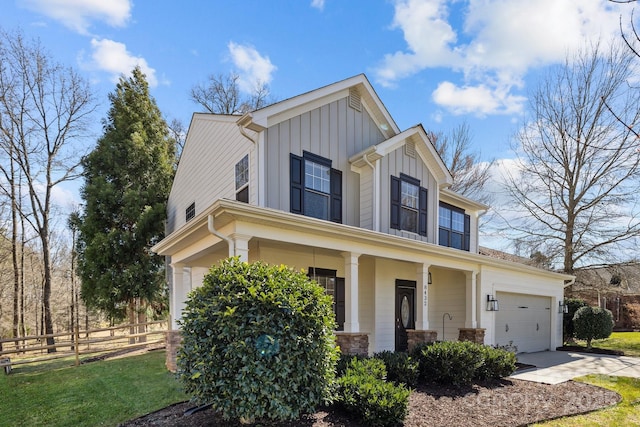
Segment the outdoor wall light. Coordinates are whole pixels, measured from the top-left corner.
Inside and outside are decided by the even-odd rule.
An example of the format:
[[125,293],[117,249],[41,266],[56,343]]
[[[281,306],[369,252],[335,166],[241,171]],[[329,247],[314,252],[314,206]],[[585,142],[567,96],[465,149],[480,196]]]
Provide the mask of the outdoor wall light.
[[432,284],[432,276],[430,271],[428,274],[428,284]]
[[487,295],[487,305],[486,310],[489,311],[499,311],[499,303],[497,299],[492,295]]
[[568,307],[565,303],[564,301],[560,300],[559,303],[559,308],[558,313],[564,314],[562,313],[568,313]]

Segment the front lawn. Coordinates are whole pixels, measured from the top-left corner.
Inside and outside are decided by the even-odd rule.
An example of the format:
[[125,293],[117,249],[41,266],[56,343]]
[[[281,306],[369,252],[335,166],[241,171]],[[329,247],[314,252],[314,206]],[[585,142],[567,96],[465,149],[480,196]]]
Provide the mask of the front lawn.
[[618,377],[602,375],[591,375],[575,379],[575,381],[582,382],[615,391],[622,396],[622,400],[618,405],[583,415],[563,418],[543,423],[537,424],[535,426],[554,427],[564,427],[605,426],[636,426],[640,425],[640,411],[637,410],[640,403],[640,379],[624,377]]
[[62,426],[114,426],[121,422],[134,418],[187,399],[175,377],[164,368],[165,351],[154,351],[143,355],[90,363],[75,367],[71,364],[62,367],[56,366],[49,370],[39,370],[35,372],[21,372],[17,370],[9,375],[0,374],[0,394],[2,401],[0,408],[0,425],[5,426],[31,425]]
[[[611,350],[622,351],[625,356],[629,356],[640,357],[640,332],[613,332],[608,339],[600,340],[594,340],[591,345],[595,348]],[[586,341],[576,340],[576,344],[586,348]]]

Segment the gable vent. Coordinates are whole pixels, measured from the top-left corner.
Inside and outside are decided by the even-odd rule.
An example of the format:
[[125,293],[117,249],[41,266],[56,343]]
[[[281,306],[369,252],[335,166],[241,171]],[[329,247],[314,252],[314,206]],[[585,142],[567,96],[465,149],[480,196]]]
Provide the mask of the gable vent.
[[360,95],[356,89],[352,88],[349,91],[349,107],[361,112],[362,108],[361,99]]
[[405,155],[410,156],[408,157],[415,158],[416,156],[416,152],[415,143],[412,141],[407,141],[404,147]]

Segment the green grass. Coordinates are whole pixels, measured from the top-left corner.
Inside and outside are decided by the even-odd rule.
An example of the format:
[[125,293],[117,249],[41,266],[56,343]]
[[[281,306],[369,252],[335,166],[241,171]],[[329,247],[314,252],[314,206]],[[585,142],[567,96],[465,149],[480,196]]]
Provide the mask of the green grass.
[[164,366],[165,352],[155,351],[142,355],[91,363],[75,367],[71,362],[62,367],[60,362],[53,364],[49,370],[18,369],[10,375],[0,375],[0,394],[2,401],[0,405],[0,426],[113,426],[188,398],[181,390],[178,382]]
[[617,405],[587,414],[563,418],[543,423],[536,424],[536,426],[552,427],[559,426],[565,427],[604,426],[636,426],[640,425],[640,379],[624,377],[615,377],[603,375],[591,375],[574,379],[578,381],[612,390],[616,392],[622,396],[622,401]]
[[[631,356],[640,357],[640,332],[614,332],[608,339],[602,340],[596,340],[592,342],[592,346],[594,347],[613,350],[619,350],[624,352],[625,356]],[[577,341],[582,345],[586,346],[586,342]]]

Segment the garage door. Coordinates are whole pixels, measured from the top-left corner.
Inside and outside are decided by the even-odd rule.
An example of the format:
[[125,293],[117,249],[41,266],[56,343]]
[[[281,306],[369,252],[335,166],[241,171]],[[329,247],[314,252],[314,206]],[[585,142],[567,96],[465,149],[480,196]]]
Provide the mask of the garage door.
[[499,310],[496,314],[496,344],[505,346],[511,342],[516,346],[519,353],[549,350],[551,338],[551,298],[524,294],[498,292],[496,296],[499,302]]

